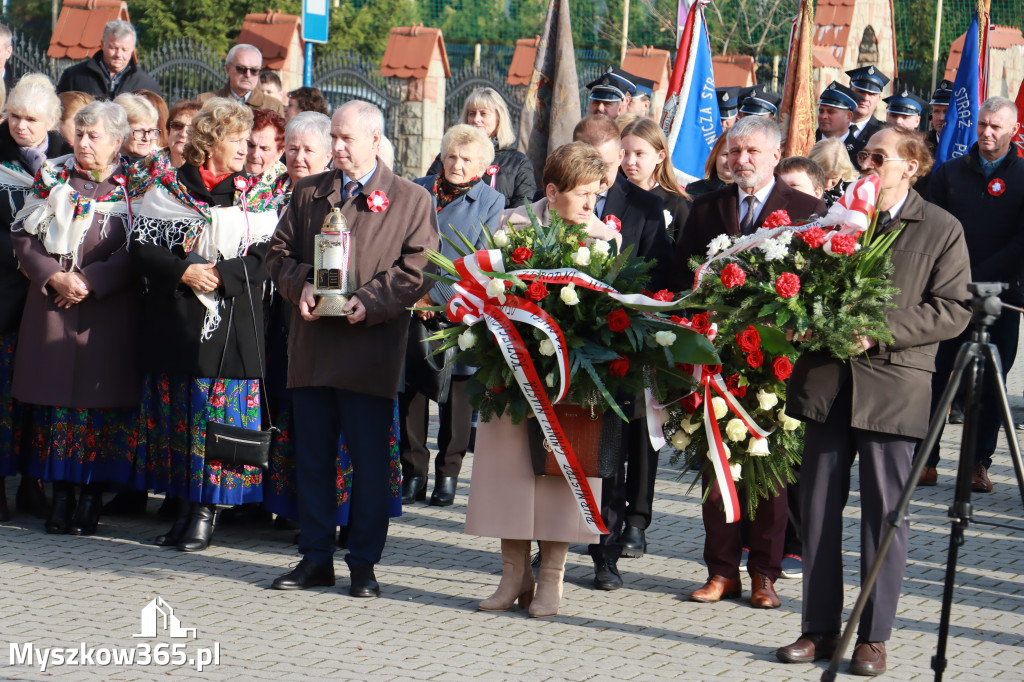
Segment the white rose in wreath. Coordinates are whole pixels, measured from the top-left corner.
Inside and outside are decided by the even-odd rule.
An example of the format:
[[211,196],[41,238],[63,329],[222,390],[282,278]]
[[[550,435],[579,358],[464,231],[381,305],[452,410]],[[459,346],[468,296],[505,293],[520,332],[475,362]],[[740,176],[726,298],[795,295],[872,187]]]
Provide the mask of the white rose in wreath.
[[770,453],[767,438],[757,438],[752,435],[748,442],[747,453],[752,456],[768,456]]
[[799,427],[800,421],[791,417],[785,413],[785,409],[784,408],[778,411],[778,421],[783,430],[790,431],[794,430]]
[[539,350],[542,355],[547,356],[552,356],[556,353],[556,348],[553,342],[548,339],[543,339],[539,345]]
[[591,263],[591,256],[590,249],[585,246],[581,246],[573,257],[575,263],[583,268]]
[[728,406],[725,400],[720,397],[714,397],[711,402],[712,410],[716,419],[721,419],[728,414]]
[[546,387],[553,388],[555,384],[555,377],[553,372],[551,372],[546,375],[545,380]]
[[465,351],[471,349],[476,345],[477,339],[475,333],[470,329],[468,329],[458,336],[458,344],[461,350]]
[[778,397],[775,393],[761,389],[757,394],[757,399],[759,406],[762,410],[769,410],[777,405],[779,401]]
[[608,241],[600,240],[596,240],[592,246],[592,250],[596,253],[601,256],[608,256],[610,253],[610,246]]
[[730,243],[730,237],[726,234],[721,234],[710,241],[707,253],[708,257],[712,257],[729,247]]
[[672,331],[658,331],[655,335],[655,340],[658,345],[665,347],[672,346],[675,342],[677,337]]
[[486,285],[486,294],[491,298],[497,298],[502,305],[505,301],[505,285],[503,280],[495,278],[491,278]]
[[573,306],[578,304],[580,300],[575,288],[574,284],[570,283],[562,288],[560,292],[560,297],[563,303],[569,306]]
[[700,428],[700,421],[694,422],[690,417],[680,421],[680,428],[690,434],[694,433],[698,429]]
[[504,248],[508,246],[510,242],[507,234],[504,230],[496,232],[493,236],[493,240],[495,245],[499,248]]
[[740,480],[742,473],[742,466],[740,463],[736,463],[729,466],[730,472],[734,481]]
[[733,418],[728,421],[725,427],[725,434],[730,441],[737,442],[744,440],[747,435],[747,429],[741,419]]
[[671,441],[672,446],[678,450],[682,450],[690,444],[691,440],[690,436],[681,429],[672,434]]

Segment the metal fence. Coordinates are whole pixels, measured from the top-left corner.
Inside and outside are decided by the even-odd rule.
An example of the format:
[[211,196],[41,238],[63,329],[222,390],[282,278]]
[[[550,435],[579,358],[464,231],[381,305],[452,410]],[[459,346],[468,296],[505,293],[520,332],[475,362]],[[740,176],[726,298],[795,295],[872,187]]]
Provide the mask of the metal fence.
[[155,49],[143,55],[140,61],[141,67],[151,75],[160,84],[165,100],[170,104],[180,99],[193,98],[200,93],[214,91],[220,88],[225,82],[224,63],[223,58],[204,44],[187,38],[176,38],[162,44]]

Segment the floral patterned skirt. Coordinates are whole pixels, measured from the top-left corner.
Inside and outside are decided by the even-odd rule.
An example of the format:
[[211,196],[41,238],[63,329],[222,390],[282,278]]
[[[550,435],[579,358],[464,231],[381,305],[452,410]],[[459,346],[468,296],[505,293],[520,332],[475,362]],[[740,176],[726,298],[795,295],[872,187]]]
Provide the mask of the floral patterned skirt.
[[220,462],[205,459],[206,422],[212,420],[254,430],[261,429],[259,380],[226,380],[157,374],[146,377],[142,402],[142,427],[131,480],[135,489],[149,489],[191,502],[231,505],[262,501],[262,472],[256,467],[223,467]]
[[11,396],[14,357],[17,341],[17,333],[0,335],[0,477],[18,475],[21,462],[21,451],[20,444],[24,435],[26,413],[23,405]]
[[[290,398],[281,399],[274,414],[279,432],[276,436],[271,451],[269,469],[265,481],[264,508],[278,515],[298,521],[298,491],[294,437],[293,407]],[[401,467],[399,455],[399,437],[400,429],[397,399],[389,438],[390,475],[389,486],[389,516],[398,518],[402,514],[401,491]],[[348,526],[349,507],[352,479],[352,467],[343,433],[339,441],[336,481],[337,501],[337,526]]]
[[39,405],[25,405],[28,423],[23,450],[29,475],[48,481],[62,481],[80,484],[108,482],[122,483],[130,477],[134,464],[133,454],[137,447],[138,438],[139,410],[137,406],[128,408],[69,408]]

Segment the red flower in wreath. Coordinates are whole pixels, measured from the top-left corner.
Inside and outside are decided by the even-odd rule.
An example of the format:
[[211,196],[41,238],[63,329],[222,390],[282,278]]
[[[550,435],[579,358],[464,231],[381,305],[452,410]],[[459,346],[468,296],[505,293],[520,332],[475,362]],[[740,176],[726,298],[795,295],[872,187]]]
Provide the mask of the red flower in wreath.
[[721,270],[720,279],[722,283],[727,289],[731,289],[743,285],[746,278],[746,273],[740,267],[733,263],[729,263]]
[[741,399],[745,397],[747,390],[747,386],[743,385],[741,386],[739,382],[740,378],[738,374],[733,374],[725,379],[725,382],[728,390],[736,397]]
[[783,226],[792,226],[792,221],[787,211],[781,209],[773,212],[764,222],[762,227],[766,229],[771,229]]
[[754,369],[760,368],[763,363],[763,354],[761,350],[754,350],[747,354],[746,359],[748,366]]
[[742,352],[748,354],[760,349],[761,343],[761,339],[758,330],[751,325],[735,336],[737,344]]
[[830,241],[830,248],[834,254],[851,255],[855,252],[857,245],[857,240],[854,235],[846,234],[835,234]]
[[617,232],[621,232],[621,221],[616,216],[612,215],[608,215],[603,220],[604,224],[608,227],[615,230]]
[[773,361],[772,366],[773,371],[777,379],[781,381],[786,381],[791,376],[793,367],[791,361],[786,357],[778,357]]
[[698,333],[705,334],[709,332],[711,327],[708,312],[703,312],[694,315],[691,322],[692,326]]
[[630,325],[630,320],[628,314],[621,308],[606,314],[606,320],[611,331],[616,333],[625,331]]
[[799,277],[793,273],[785,272],[778,277],[775,283],[775,288],[776,292],[781,298],[786,299],[794,297],[799,292],[801,283]]
[[1005,182],[1000,178],[995,178],[990,181],[987,188],[990,195],[998,197],[1003,194],[1006,188]]
[[388,208],[389,204],[388,198],[384,192],[380,190],[376,190],[369,195],[367,199],[367,205],[370,211],[377,213],[383,212]]
[[517,264],[524,264],[533,254],[531,249],[524,247],[518,247],[514,249],[510,255],[510,259]]
[[527,288],[525,294],[526,297],[534,301],[539,301],[548,295],[549,292],[543,284],[535,281],[530,284]]
[[806,244],[812,248],[820,248],[827,240],[827,235],[828,233],[819,227],[815,226],[797,234]]
[[694,392],[681,399],[680,404],[688,413],[695,413],[704,400],[698,393]]
[[629,368],[629,359],[626,357],[620,354],[618,358],[610,362],[608,368],[609,372],[612,376],[625,377]]

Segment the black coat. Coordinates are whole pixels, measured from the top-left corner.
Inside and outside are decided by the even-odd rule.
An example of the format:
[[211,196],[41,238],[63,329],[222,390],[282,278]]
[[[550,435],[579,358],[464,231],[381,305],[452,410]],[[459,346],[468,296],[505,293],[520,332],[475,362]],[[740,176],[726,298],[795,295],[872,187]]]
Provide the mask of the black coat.
[[[967,154],[947,161],[934,170],[929,183],[930,201],[952,214],[962,225],[968,251],[973,281],[986,282],[991,281],[1006,282],[1011,288],[1001,296],[1003,301],[1017,305],[1024,304],[1024,195],[1024,159],[1019,158],[1012,146],[1004,159],[990,177],[986,178],[981,171],[978,147],[976,143]],[[1003,191],[995,195],[988,189],[995,179],[1003,180]]]
[[605,221],[609,215],[615,215],[621,222],[622,251],[633,245],[631,255],[656,261],[650,273],[649,291],[657,291],[666,287],[672,260],[672,244],[665,226],[664,204],[660,197],[631,183],[620,173],[608,191],[601,218]]
[[669,192],[659,185],[650,192],[662,198],[664,205],[664,210],[668,215],[665,216],[667,230],[671,240],[674,242],[681,228],[686,222],[688,218],[690,209],[690,201],[681,195]]
[[[259,378],[261,371],[259,359],[264,352],[262,300],[264,284],[268,278],[265,262],[269,242],[250,246],[247,256],[218,261],[217,268],[224,285],[219,290],[225,304],[221,310],[221,322],[209,340],[200,341],[206,309],[191,289],[179,281],[189,265],[181,245],[168,249],[161,245],[137,242],[134,234],[131,249],[133,259],[145,282],[142,331],[143,364],[146,371],[185,374],[192,377],[213,378],[217,376],[221,355],[227,340],[227,350],[221,379]],[[234,197],[234,174],[220,183],[211,192],[205,188],[195,166],[186,163],[178,172],[178,177],[192,196],[213,206],[230,207]],[[248,272],[252,305],[246,291],[243,263]],[[228,315],[233,305],[233,323],[228,326]]]
[[131,61],[116,87],[112,93],[109,72],[102,60],[102,51],[99,51],[90,59],[65,69],[56,87],[56,92],[78,91],[85,92],[98,99],[104,100],[111,99],[121,94],[133,92],[140,89],[150,90],[162,96],[162,92],[156,80],[140,68],[135,58]]
[[[704,257],[711,241],[720,234],[739,235],[739,200],[738,187],[733,183],[722,189],[694,199],[688,219],[677,237],[669,287],[675,292],[691,288],[693,284],[693,273],[688,264],[693,256]],[[755,226],[760,226],[775,210],[785,209],[794,222],[808,218],[813,215],[823,215],[826,211],[825,202],[815,197],[795,190],[776,177],[775,183],[755,221]]]
[[[9,334],[18,330],[30,281],[21,274],[11,239],[11,227],[14,221],[14,214],[24,206],[25,193],[16,191],[2,190],[0,194],[0,293],[0,334]],[[12,137],[7,122],[0,123],[0,162],[8,162],[27,170],[21,157],[19,147]],[[54,157],[64,155],[70,151],[58,133],[49,132],[47,156]]]
[[693,198],[724,188],[728,183],[722,180],[716,174],[709,178],[699,180],[692,182],[686,186],[687,193]]
[[[531,160],[524,154],[511,146],[495,150],[493,164],[499,168],[496,178],[495,189],[505,197],[505,208],[517,208],[523,205],[524,201],[532,201],[536,190],[536,184],[534,171]],[[444,168],[439,155],[426,172],[427,176],[440,174]],[[490,176],[484,176],[483,181],[490,184]]]

